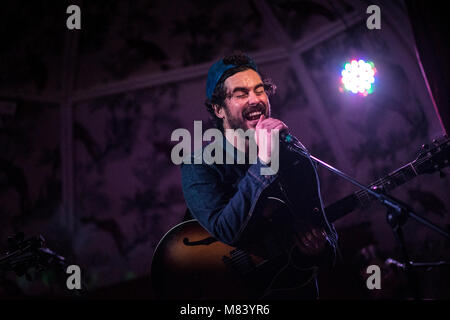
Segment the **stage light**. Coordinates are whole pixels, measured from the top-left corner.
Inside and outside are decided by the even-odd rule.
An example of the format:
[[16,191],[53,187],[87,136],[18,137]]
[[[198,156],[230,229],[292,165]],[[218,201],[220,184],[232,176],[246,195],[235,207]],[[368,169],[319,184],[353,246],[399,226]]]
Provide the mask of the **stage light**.
[[359,60],[354,59],[345,64],[344,68],[341,72],[341,87],[339,88],[340,92],[345,92],[343,91],[351,92],[354,94],[359,94],[363,96],[373,93],[373,86],[375,79],[376,69],[372,61],[367,62],[361,59]]

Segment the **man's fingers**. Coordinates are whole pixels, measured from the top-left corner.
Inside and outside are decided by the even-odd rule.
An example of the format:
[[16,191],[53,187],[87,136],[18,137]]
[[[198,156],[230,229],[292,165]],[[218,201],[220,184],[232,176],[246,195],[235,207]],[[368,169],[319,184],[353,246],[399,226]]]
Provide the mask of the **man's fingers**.
[[262,113],[257,123],[256,128],[259,128],[261,125],[262,121],[266,120],[265,119],[265,115],[263,114]]
[[281,131],[288,127],[284,123],[277,119],[271,118],[266,118],[262,113],[259,119],[255,128],[255,140],[258,147],[258,156],[264,163],[269,163],[272,155],[272,152],[275,147],[271,142],[275,135],[271,130],[276,130]]
[[310,249],[315,247],[315,244],[313,240],[312,242],[312,238],[310,235],[310,239],[306,234],[305,236],[301,238],[302,243],[307,247]]
[[280,132],[283,130],[287,129],[286,128],[283,124],[278,124],[277,126],[270,130],[278,130]]
[[326,232],[322,229],[316,229],[308,228],[307,231],[296,234],[296,242],[301,252],[308,255],[316,255],[322,251],[326,242]]
[[315,237],[319,239],[323,239],[326,238],[326,234],[324,230],[313,229],[312,232]]
[[257,128],[268,129],[274,129],[278,127],[281,129],[281,128],[286,129],[288,128],[283,122],[277,119],[273,118],[264,118],[263,119],[264,115],[261,115],[259,121],[258,119]]
[[303,238],[300,238],[297,242],[299,250],[304,254],[311,255],[315,254],[314,253],[314,248],[312,244],[311,244]]

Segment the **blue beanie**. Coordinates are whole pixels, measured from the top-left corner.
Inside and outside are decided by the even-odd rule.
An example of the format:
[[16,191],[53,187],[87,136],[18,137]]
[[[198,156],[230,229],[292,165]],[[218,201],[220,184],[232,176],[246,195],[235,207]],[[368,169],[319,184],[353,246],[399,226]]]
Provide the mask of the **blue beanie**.
[[[207,79],[206,88],[206,98],[211,99],[215,88],[220,79],[225,71],[240,66],[240,65],[229,64],[225,64],[222,59],[212,65],[209,70]],[[247,56],[249,61],[248,63],[243,65],[251,68],[256,71],[258,71],[255,63],[251,58]]]

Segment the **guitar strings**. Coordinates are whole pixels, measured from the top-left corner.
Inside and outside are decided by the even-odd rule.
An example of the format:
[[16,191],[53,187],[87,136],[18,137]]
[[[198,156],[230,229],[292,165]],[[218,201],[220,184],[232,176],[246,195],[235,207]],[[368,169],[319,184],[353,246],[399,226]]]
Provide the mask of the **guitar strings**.
[[[381,184],[384,188],[385,185],[392,186],[390,185],[397,186],[399,185],[391,178],[402,178],[406,183],[408,177],[402,169],[401,171],[397,172],[395,172],[387,177],[379,179],[373,183],[368,186],[368,188],[379,185]],[[360,202],[363,203],[365,199],[369,201],[371,200],[370,196],[368,192],[364,190],[358,190],[355,194]]]
[[[248,253],[244,251],[242,251],[238,253],[234,256],[230,258],[233,264],[244,266],[243,261],[245,260],[243,259],[250,258],[251,261],[251,259]],[[236,257],[238,258],[235,258]]]

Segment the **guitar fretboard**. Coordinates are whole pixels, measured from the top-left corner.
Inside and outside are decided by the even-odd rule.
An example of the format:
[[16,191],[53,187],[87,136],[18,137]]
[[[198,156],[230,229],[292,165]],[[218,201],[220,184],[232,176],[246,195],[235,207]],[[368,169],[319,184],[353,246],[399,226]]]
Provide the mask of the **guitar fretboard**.
[[[367,207],[374,199],[366,190],[360,190],[352,194],[326,207],[325,209],[328,219],[333,222],[350,212],[359,208]],[[367,187],[377,190],[382,190],[386,192],[390,191],[399,186],[405,183],[418,175],[415,167],[413,163],[409,163],[386,176],[374,182]]]
[[[412,164],[409,164],[401,168],[400,168],[387,176],[376,181],[369,185],[369,188],[377,190],[383,190],[388,192],[405,183],[418,175],[415,170]],[[358,190],[355,194],[362,208],[367,207],[374,198],[365,190]]]

